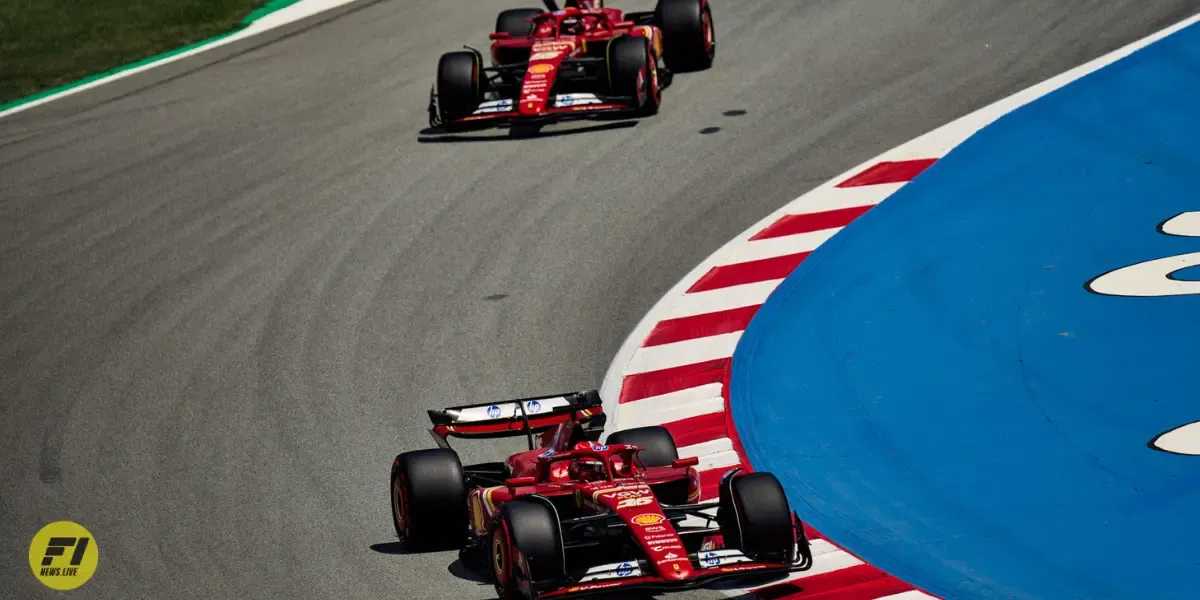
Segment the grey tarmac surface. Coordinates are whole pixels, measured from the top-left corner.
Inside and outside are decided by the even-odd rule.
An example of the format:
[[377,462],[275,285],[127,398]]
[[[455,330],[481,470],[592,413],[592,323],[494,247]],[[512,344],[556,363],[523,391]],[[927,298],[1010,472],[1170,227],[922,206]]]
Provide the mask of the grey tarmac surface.
[[[529,139],[436,143],[420,134],[437,56],[467,43],[485,48],[499,0],[382,0],[210,57],[0,120],[0,541],[0,588],[11,598],[51,597],[26,566],[29,539],[47,522],[69,518],[90,527],[101,548],[95,579],[63,598],[488,598],[491,588],[464,577],[452,554],[395,555],[386,492],[389,463],[399,451],[430,446],[424,409],[463,402],[596,387],[619,343],[655,300],[700,260],[762,216],[831,176],[938,125],[1186,17],[1198,9],[1191,0],[913,0],[713,0],[719,53],[713,70],[678,77],[659,116],[633,126]],[[511,443],[490,453],[476,443],[464,458],[476,461],[514,448]],[[700,590],[676,598],[718,598],[717,592]]]

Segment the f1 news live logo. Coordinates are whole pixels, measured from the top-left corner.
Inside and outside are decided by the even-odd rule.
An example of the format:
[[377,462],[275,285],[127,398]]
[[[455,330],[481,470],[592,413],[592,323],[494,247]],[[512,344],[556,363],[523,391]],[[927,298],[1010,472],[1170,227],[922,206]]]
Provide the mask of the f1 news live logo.
[[46,525],[34,536],[29,549],[29,563],[35,577],[46,586],[56,590],[71,590],[79,587],[88,581],[97,569],[99,549],[95,539],[88,530],[79,524],[68,521],[58,521]]

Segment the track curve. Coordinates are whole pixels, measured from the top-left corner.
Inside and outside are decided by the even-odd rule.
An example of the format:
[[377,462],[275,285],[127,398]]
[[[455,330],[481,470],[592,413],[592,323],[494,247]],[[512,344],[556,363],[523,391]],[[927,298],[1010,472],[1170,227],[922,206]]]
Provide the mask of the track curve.
[[632,127],[514,141],[438,144],[421,139],[429,81],[438,54],[466,42],[482,46],[501,1],[374,1],[238,50],[108,90],[101,88],[0,121],[0,397],[2,443],[0,534],[6,553],[0,583],[21,598],[46,594],[24,567],[28,541],[41,526],[56,519],[74,519],[94,532],[102,549],[99,572],[83,589],[88,597],[327,597],[488,598],[491,588],[455,575],[452,555],[393,556],[384,489],[388,465],[396,452],[428,445],[423,408],[476,399],[595,388],[623,337],[657,298],[702,258],[773,209],[842,170],[967,112],[1180,19],[1194,9],[1191,1],[1041,2],[931,0],[883,8],[874,0],[770,3],[714,0],[719,55],[712,71],[678,77],[659,116]]

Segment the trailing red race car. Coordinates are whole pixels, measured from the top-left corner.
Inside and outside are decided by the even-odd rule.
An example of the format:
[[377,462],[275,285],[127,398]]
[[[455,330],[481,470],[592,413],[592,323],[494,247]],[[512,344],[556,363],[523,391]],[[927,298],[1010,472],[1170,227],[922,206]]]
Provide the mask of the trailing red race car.
[[669,86],[675,73],[710,68],[716,51],[711,8],[706,0],[659,0],[654,12],[627,12],[603,6],[603,0],[570,0],[561,11],[554,0],[543,0],[549,11],[536,8],[509,9],[499,13],[491,40],[490,67],[485,67],[483,53],[472,48],[441,55],[429,104],[430,126],[454,130],[484,128],[504,123],[545,123],[565,119],[594,117],[603,114],[645,116],[658,112],[662,90]]
[[[720,580],[749,575],[780,574],[812,568],[812,556],[799,518],[792,512],[780,484],[772,474],[732,469],[721,478],[718,500],[701,504],[697,458],[680,459],[670,433],[663,427],[644,427],[611,433],[603,444],[598,442],[606,420],[597,391],[428,410],[438,448],[401,453],[392,464],[390,486],[395,531],[409,550],[459,549],[461,561],[492,580],[501,599],[542,599],[637,588],[668,590],[697,587]],[[499,462],[463,466],[446,438],[497,438],[527,436],[529,449]]]

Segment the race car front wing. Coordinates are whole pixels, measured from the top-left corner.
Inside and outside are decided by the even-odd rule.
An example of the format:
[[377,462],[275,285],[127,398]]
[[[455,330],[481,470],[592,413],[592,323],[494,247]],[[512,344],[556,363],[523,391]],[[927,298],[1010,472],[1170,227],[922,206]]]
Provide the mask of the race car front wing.
[[[660,590],[664,591],[688,589],[709,585],[723,580],[751,576],[783,575],[792,572],[809,570],[813,565],[813,557],[803,524],[798,515],[792,514],[796,541],[790,562],[776,562],[756,560],[735,549],[703,549],[688,554],[695,570],[694,575],[686,579],[668,579],[658,576],[648,561],[643,559],[593,566],[565,580],[531,585],[530,598],[558,598],[583,596],[621,589]],[[719,534],[719,528],[702,526],[698,522],[713,521],[711,511],[717,507],[716,503],[664,507],[664,511],[673,522],[684,516],[695,525],[688,526],[686,521],[679,521],[677,528],[681,536]],[[612,518],[608,514],[567,520],[562,523],[565,537],[571,527]]]
[[620,590],[660,590],[664,591],[690,589],[709,585],[723,580],[754,575],[784,575],[790,572],[808,570],[812,564],[811,554],[801,552],[798,543],[796,563],[780,563],[755,561],[738,550],[724,549],[694,552],[688,555],[697,569],[693,577],[683,580],[666,579],[655,575],[650,563],[644,559],[596,566],[588,569],[578,579],[536,586],[531,595],[538,599],[577,597]]
[[437,127],[450,126],[469,127],[473,125],[490,126],[494,125],[524,123],[532,124],[584,119],[616,113],[631,112],[632,98],[615,96],[601,96],[589,93],[567,93],[552,95],[544,108],[535,115],[522,115],[516,109],[516,100],[509,98],[482,102],[472,114],[443,123],[437,116],[436,97],[431,100],[431,126]]

